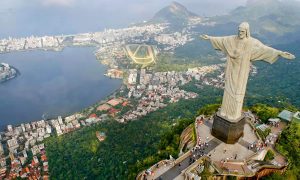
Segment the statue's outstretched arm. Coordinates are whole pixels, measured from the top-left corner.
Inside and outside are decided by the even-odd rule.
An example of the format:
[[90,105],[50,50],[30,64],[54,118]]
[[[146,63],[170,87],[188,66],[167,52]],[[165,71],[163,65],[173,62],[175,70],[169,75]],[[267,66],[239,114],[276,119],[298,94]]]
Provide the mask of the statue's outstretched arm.
[[281,51],[279,55],[284,58],[287,59],[291,59],[289,60],[295,59],[295,56],[292,54],[288,52],[285,52]]
[[199,36],[201,37],[200,38],[204,39],[205,40],[209,40],[211,36],[205,35],[207,34],[203,34]]
[[273,63],[277,60],[280,56],[286,59],[295,59],[295,56],[292,54],[288,52],[284,52],[265,45],[259,41],[255,39],[253,41],[253,46],[251,56],[251,60],[254,61],[259,60],[263,60],[272,64]]

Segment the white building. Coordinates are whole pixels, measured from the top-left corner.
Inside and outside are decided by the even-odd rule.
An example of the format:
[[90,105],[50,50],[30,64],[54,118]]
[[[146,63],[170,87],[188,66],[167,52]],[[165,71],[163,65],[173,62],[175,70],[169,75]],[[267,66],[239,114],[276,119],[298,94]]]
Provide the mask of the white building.
[[8,148],[12,150],[19,147],[19,145],[17,141],[17,139],[13,138],[7,141]]

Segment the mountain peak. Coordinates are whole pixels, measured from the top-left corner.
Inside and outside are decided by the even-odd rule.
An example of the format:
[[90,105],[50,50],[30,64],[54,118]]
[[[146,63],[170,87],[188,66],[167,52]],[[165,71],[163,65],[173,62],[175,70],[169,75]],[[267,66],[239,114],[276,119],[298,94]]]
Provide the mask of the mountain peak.
[[197,15],[189,11],[186,7],[181,4],[177,2],[173,1],[170,5],[164,8],[157,12],[151,20],[153,22],[167,22],[173,24],[185,24],[189,19],[193,17],[197,17]]
[[186,10],[187,11],[186,7],[185,7],[181,4],[175,1],[173,1],[169,6],[170,9],[177,10]]

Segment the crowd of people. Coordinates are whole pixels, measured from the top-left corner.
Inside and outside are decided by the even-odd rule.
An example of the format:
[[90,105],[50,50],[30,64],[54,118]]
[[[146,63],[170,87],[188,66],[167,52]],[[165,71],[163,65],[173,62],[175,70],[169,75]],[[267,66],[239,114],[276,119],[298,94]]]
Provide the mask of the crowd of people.
[[200,143],[196,146],[193,148],[192,148],[191,152],[192,154],[189,160],[189,164],[192,164],[193,163],[198,159],[205,155],[208,152],[205,152],[209,145],[207,142],[201,143],[201,141],[199,141]]

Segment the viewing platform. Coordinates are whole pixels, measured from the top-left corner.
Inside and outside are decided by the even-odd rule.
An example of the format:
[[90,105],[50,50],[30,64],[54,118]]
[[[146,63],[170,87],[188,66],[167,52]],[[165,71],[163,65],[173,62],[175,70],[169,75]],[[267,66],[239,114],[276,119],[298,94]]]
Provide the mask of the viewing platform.
[[[198,116],[195,121],[195,125],[197,138],[197,145],[178,158],[177,159],[163,160],[144,171],[139,174],[136,179],[141,180],[148,179],[155,180],[169,180],[173,179],[178,180],[186,180],[199,179],[205,168],[214,176],[221,176],[258,177],[265,173],[276,172],[283,172],[287,166],[287,160],[270,145],[266,145],[257,134],[250,120],[245,121],[243,136],[234,144],[227,144],[218,139],[211,134],[212,127],[214,119],[211,117]],[[273,151],[275,154],[273,161],[266,161],[265,157],[268,151]],[[273,131],[279,133],[279,130]]]

